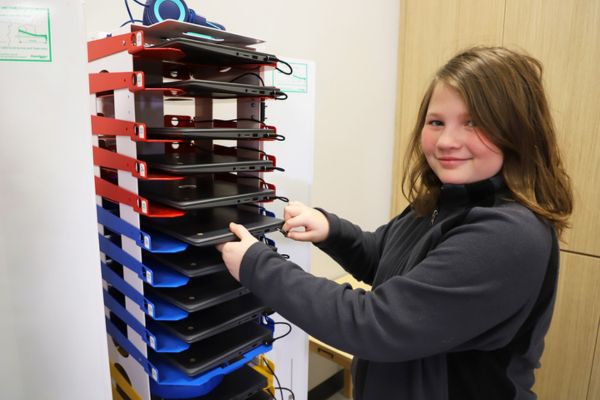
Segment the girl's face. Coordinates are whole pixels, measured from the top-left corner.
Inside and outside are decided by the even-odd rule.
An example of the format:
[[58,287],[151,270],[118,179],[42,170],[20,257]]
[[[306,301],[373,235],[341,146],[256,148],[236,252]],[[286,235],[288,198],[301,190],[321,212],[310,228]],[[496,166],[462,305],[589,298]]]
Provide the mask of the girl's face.
[[497,174],[503,165],[503,153],[485,137],[485,133],[481,132],[472,122],[468,109],[458,91],[443,83],[438,83],[435,87],[429,105],[425,121],[421,134],[421,146],[428,163],[441,182],[445,184],[467,184],[487,179]]

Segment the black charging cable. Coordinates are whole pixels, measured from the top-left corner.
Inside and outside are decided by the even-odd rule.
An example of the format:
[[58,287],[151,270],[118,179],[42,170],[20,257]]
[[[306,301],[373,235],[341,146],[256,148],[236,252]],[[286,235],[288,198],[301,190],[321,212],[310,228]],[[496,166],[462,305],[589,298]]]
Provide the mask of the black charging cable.
[[289,68],[289,71],[285,71],[281,69],[278,67],[276,67],[276,70],[283,74],[287,75],[291,75],[293,74],[293,70],[292,66],[288,63],[284,61],[277,58],[276,57],[276,61],[285,65]]
[[283,92],[282,92],[278,94],[273,98],[276,100],[285,100],[289,97],[287,93]]
[[246,72],[248,73],[244,73],[232,79],[230,82],[232,82],[232,83],[246,76],[252,76],[257,77],[261,84],[261,86],[265,86],[265,83],[263,79],[259,74],[252,72]]
[[[265,87],[265,83],[263,79],[259,74],[251,72],[247,72],[240,75],[234,78],[230,81],[232,83],[246,76],[253,76],[259,79],[261,86]],[[279,93],[273,97],[276,100],[285,100],[289,97],[287,93],[283,92]],[[290,67],[290,73],[287,73],[279,69],[278,70],[283,73],[290,76],[293,71],[291,71],[291,65]],[[288,66],[290,65],[286,63]]]
[[[273,388],[280,391],[281,396],[281,400],[285,400],[284,397],[284,391],[286,391],[290,393],[292,397],[292,400],[295,400],[295,395],[291,389],[282,387],[279,380],[277,376],[273,370],[270,366],[268,362],[265,363],[265,364],[275,379],[277,383],[277,387]],[[274,394],[267,392],[274,400],[278,400],[277,399]]]
[[[295,400],[295,394],[290,390],[292,389],[281,387],[275,387],[274,390],[286,391],[290,393],[292,397],[292,400]],[[276,400],[277,400],[276,397],[271,395],[272,398]],[[282,394],[282,398],[283,400],[283,396]]]
[[[256,152],[262,155],[263,157],[268,158],[269,154],[261,150],[250,148],[241,146],[238,146],[234,147],[231,148],[235,149],[239,149],[243,150],[252,151]],[[269,168],[269,170],[274,170],[282,172],[285,172],[285,169],[280,167],[275,167],[277,166]]]
[[[277,382],[277,386],[273,389],[279,390],[281,395],[281,400],[285,400],[283,391],[289,392],[292,396],[292,400],[295,400],[295,395],[291,389],[282,387],[280,382],[277,376],[274,371],[270,366],[268,362],[265,362],[265,364]],[[284,334],[272,340],[272,343],[287,336],[292,332],[292,327],[290,323],[284,322],[273,322],[273,325],[284,325],[288,327],[288,331]],[[277,400],[274,394],[267,392],[273,399]]]
[[284,334],[280,336],[273,339],[272,342],[273,343],[276,341],[281,339],[287,336],[292,332],[292,325],[286,322],[275,322],[273,323],[276,327],[276,325],[283,325],[288,327],[288,331]]

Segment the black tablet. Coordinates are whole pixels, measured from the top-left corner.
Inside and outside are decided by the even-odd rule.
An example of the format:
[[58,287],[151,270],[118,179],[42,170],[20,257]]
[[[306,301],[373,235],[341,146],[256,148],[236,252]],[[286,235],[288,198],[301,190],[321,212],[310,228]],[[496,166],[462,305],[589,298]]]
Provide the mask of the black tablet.
[[260,391],[258,392],[250,397],[249,397],[245,400],[273,400],[274,396],[272,396],[268,394],[264,391]]
[[226,66],[230,65],[265,64],[270,64],[278,62],[277,56],[270,54],[256,51],[246,48],[242,48],[207,42],[186,38],[173,38],[154,45],[148,46],[148,48],[176,48],[181,50],[185,53],[185,57],[177,60],[179,62],[184,62],[200,64]]
[[190,313],[205,309],[249,293],[248,289],[242,286],[226,271],[192,279],[186,286],[174,288],[156,288],[146,284],[144,289],[147,293],[157,296],[166,301]]
[[275,197],[275,190],[253,185],[244,184],[210,175],[188,177],[184,180],[172,181],[139,181],[139,194],[151,200],[182,210],[192,210],[210,207],[242,204],[252,202],[261,202],[270,200]]
[[265,139],[275,139],[277,135],[274,129],[270,128],[199,128],[179,127],[158,128],[151,127],[147,128],[147,139],[171,139],[194,140],[204,139],[207,140],[239,140],[248,139],[252,140]]
[[217,334],[247,322],[253,321],[258,322],[260,316],[269,310],[254,295],[250,294],[246,294],[215,306],[192,313],[188,318],[180,321],[147,321],[151,331],[152,324],[156,324],[172,333],[187,343],[193,343]]
[[152,253],[144,250],[143,255],[144,259],[149,259],[179,272],[188,277],[193,278],[220,272],[227,271],[221,254],[214,246],[201,247],[193,246],[189,246],[185,251],[176,253]]
[[216,154],[209,152],[194,152],[192,153],[169,153],[138,155],[139,159],[146,162],[150,169],[176,174],[193,174],[208,173],[265,171],[273,168],[273,163],[269,160],[253,159],[227,155]]
[[197,375],[227,363],[242,356],[253,349],[261,345],[271,343],[273,338],[272,331],[266,327],[253,322],[249,322],[201,341],[192,344],[188,350],[180,353],[161,353],[162,357],[189,376]]
[[[248,365],[245,365],[233,372],[224,376],[222,381],[217,387],[207,394],[201,397],[197,397],[189,400],[245,400],[254,399],[257,394],[267,387],[268,383],[267,378]],[[256,399],[263,399],[263,397],[256,397]],[[267,399],[273,399],[268,396]]]
[[142,229],[148,227],[171,236],[194,246],[207,246],[237,240],[235,236],[229,229],[229,223],[233,222],[244,225],[254,236],[260,236],[266,233],[275,231],[282,226],[284,221],[280,219],[266,216],[234,206],[219,207],[190,211],[185,216],[174,218],[151,218],[142,216]]
[[203,97],[219,99],[227,99],[243,97],[258,97],[282,99],[286,97],[286,94],[276,87],[245,84],[229,82],[202,80],[195,80],[176,81],[150,84],[145,85],[150,88],[173,88],[182,90],[183,94],[177,96],[190,97]]

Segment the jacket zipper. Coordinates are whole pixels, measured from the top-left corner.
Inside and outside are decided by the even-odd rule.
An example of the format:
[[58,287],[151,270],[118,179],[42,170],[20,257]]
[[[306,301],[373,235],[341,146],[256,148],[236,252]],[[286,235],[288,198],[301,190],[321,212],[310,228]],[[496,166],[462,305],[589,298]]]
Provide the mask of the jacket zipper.
[[437,216],[439,212],[438,213],[438,209],[435,209],[432,214],[430,223],[432,224],[430,225],[433,225]]

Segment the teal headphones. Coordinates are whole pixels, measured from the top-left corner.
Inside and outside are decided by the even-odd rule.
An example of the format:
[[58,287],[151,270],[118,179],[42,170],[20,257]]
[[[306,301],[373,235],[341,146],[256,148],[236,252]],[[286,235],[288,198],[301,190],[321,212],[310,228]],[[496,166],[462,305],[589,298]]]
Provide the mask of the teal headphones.
[[144,8],[143,21],[144,25],[151,25],[169,19],[186,22],[221,30],[226,30],[223,25],[213,22],[208,21],[205,17],[196,14],[196,13],[193,9],[189,8],[183,0],[147,0]]

